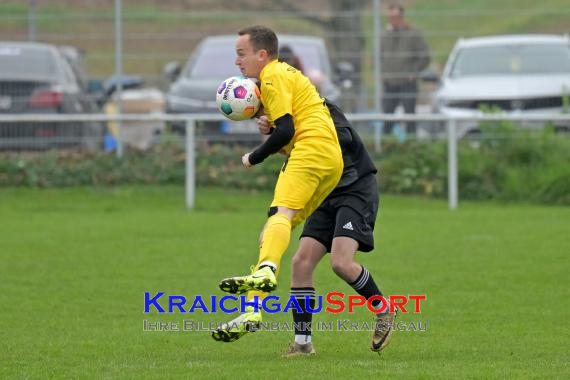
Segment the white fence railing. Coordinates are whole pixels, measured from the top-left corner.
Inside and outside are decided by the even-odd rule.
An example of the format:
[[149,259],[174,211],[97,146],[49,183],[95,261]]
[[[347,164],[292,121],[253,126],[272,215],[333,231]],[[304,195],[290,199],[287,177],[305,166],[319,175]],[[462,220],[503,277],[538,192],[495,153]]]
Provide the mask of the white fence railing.
[[[447,131],[448,157],[448,203],[450,211],[456,209],[458,205],[458,177],[457,128],[459,123],[464,122],[510,121],[515,122],[563,122],[570,126],[570,114],[526,114],[522,115],[504,114],[489,114],[474,116],[457,116],[451,117],[434,114],[408,115],[400,115],[376,113],[360,113],[358,114],[347,114],[348,119],[353,122],[384,122],[388,121],[401,122],[416,122],[445,123]],[[195,127],[197,121],[222,121],[226,120],[222,115],[214,114],[181,114],[177,115],[157,113],[158,114],[133,114],[115,115],[93,114],[62,115],[46,114],[26,114],[0,115],[0,123],[39,122],[45,123],[66,122],[119,122],[137,121],[186,122],[186,206],[191,209],[195,206]],[[381,123],[376,123],[376,146],[379,147],[381,143]]]

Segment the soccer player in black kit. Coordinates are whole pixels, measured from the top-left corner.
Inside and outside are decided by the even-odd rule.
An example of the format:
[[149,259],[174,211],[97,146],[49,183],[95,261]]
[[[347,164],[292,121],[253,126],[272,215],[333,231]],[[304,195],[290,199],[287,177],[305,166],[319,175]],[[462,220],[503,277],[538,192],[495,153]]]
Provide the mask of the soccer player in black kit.
[[[291,296],[295,297],[302,310],[301,314],[292,308],[296,330],[295,341],[290,345],[285,357],[315,354],[312,342],[311,329],[297,326],[309,326],[312,321],[312,313],[307,312],[307,306],[314,310],[316,294],[313,281],[313,272],[320,261],[329,251],[333,271],[359,294],[368,299],[374,296],[383,296],[368,270],[353,259],[357,251],[370,252],[374,247],[374,227],[379,204],[379,194],[376,176],[377,170],[362,141],[342,112],[336,105],[326,102],[334,122],[343,154],[344,170],[338,185],[315,212],[306,220],[301,237],[299,247],[292,260]],[[375,329],[371,344],[372,351],[378,352],[384,349],[390,342],[397,310],[391,313],[387,304],[385,310],[375,316]],[[376,299],[371,302],[373,307],[382,308],[381,301]]]

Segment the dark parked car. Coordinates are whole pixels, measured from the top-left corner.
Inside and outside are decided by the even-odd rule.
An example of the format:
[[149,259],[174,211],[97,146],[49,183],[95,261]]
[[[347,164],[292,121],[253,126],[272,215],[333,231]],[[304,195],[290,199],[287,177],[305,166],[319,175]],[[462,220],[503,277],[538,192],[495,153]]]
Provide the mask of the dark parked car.
[[[96,113],[101,111],[94,97],[88,93],[88,83],[79,67],[74,67],[73,51],[70,47],[60,48],[47,44],[19,42],[0,42],[0,114],[67,114]],[[96,148],[101,147],[104,130],[103,123],[85,122],[43,123],[39,122],[27,123],[0,123],[0,149],[43,149],[55,147],[69,147],[78,146]]]

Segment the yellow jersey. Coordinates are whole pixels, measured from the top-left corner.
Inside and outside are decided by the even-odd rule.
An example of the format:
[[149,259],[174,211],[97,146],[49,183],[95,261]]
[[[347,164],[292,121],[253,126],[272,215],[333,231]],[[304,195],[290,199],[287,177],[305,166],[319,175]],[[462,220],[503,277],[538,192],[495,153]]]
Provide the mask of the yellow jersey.
[[288,113],[292,115],[295,131],[294,137],[284,149],[286,154],[290,153],[295,143],[310,137],[323,139],[338,144],[335,128],[329,112],[318,92],[310,80],[299,71],[286,63],[275,60],[265,66],[260,74],[260,81],[261,101],[265,109],[265,113],[271,123]]

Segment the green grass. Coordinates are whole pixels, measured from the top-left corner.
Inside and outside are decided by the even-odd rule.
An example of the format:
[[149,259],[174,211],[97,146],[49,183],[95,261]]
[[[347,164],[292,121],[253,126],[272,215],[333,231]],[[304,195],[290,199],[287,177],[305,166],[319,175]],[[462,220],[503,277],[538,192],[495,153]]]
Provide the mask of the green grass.
[[[219,295],[217,281],[224,276],[245,273],[257,257],[256,242],[270,194],[241,193],[216,189],[198,190],[196,211],[185,211],[182,187],[125,187],[117,188],[81,188],[58,190],[0,189],[0,321],[0,378],[276,378],[468,378],[564,378],[568,376],[569,326],[568,291],[570,208],[465,203],[455,212],[448,211],[445,202],[385,196],[377,225],[377,248],[374,253],[358,255],[387,294],[428,294],[420,314],[401,314],[400,321],[427,323],[427,331],[396,331],[393,343],[380,357],[368,351],[369,332],[317,332],[314,337],[318,356],[310,358],[281,359],[280,355],[292,339],[292,332],[259,332],[232,344],[214,342],[206,332],[142,332],[142,321],[226,321],[234,317],[223,314],[143,314],[143,293],[163,291],[170,295]],[[326,258],[316,272],[318,294],[337,291],[353,294],[348,286],[333,275]],[[355,315],[318,313],[314,321],[370,321],[369,313],[360,309]],[[277,296],[288,296],[290,253],[285,259]],[[289,314],[266,315],[265,321],[290,322]]]

